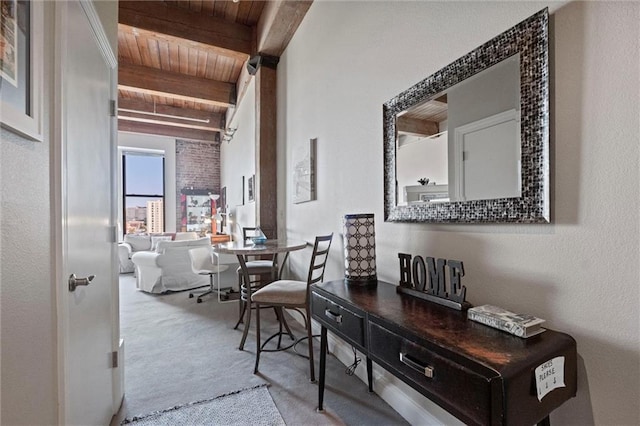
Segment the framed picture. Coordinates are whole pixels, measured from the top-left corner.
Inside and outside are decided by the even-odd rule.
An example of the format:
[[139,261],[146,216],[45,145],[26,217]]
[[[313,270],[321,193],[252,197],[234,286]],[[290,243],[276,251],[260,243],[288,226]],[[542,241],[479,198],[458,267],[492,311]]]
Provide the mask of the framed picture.
[[314,200],[316,199],[316,190],[315,186],[316,180],[315,172],[316,150],[317,139],[313,138],[307,143],[301,144],[294,148],[293,159],[293,203],[301,203]]
[[42,141],[42,107],[41,96],[43,88],[43,10],[45,2],[24,0],[0,0],[0,97],[1,105],[0,124],[7,129],[35,141]]
[[227,213],[227,209],[226,190],[226,186],[221,188],[221,192],[219,202],[220,213]]
[[226,187],[222,187],[219,202],[219,211],[222,215],[222,219],[221,226],[223,230],[226,225],[227,213]]
[[241,205],[244,205],[245,203],[245,176],[242,176],[242,201]]
[[253,175],[249,178],[248,183],[248,201],[250,202],[254,201],[254,194],[255,186],[254,188],[255,182],[255,175]]

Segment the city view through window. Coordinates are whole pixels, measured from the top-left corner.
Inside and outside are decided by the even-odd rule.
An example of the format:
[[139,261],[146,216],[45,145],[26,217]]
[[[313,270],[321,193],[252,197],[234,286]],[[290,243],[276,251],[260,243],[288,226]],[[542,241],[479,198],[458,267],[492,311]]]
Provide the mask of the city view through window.
[[125,229],[125,233],[153,233],[164,232],[164,157],[159,155],[153,155],[138,153],[125,153],[123,157],[123,182]]

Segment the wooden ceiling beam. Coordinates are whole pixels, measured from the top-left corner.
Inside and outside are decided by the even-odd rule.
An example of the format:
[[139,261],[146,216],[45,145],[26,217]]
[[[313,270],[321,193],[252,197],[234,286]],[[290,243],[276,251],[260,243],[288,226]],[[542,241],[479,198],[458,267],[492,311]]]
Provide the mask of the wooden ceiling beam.
[[405,116],[397,116],[396,126],[397,132],[417,136],[431,136],[439,133],[439,128],[438,123],[432,121],[407,117]]
[[124,34],[131,34],[131,35],[144,37],[153,40],[162,42],[173,43],[201,51],[218,55],[232,58],[241,62],[246,61],[249,57],[248,53],[238,52],[223,48],[219,46],[212,45],[197,41],[182,38],[168,34],[164,34],[127,25],[120,23],[118,26],[118,31]]
[[224,129],[225,119],[225,115],[218,113],[214,113],[207,111],[182,108],[161,104],[156,104],[139,100],[118,97],[118,117],[135,121],[145,121],[164,122],[182,127],[188,127],[220,131]]
[[[280,58],[297,29],[314,1],[284,0],[266,1],[262,14],[256,26],[257,52],[267,55]],[[237,104],[241,102],[248,87],[252,76],[248,71],[245,63],[236,84]],[[231,121],[236,112],[237,108],[230,108],[227,117],[227,123],[231,123]]]
[[243,60],[252,53],[253,29],[249,26],[231,22],[224,19],[190,11],[184,8],[176,7],[162,1],[120,1],[118,22],[124,27],[131,27],[130,31],[135,34],[139,33],[172,42],[181,42],[190,41],[196,49],[208,44],[210,49],[217,49],[217,53]]
[[156,124],[145,123],[118,119],[118,131],[136,133],[150,134],[177,138],[181,139],[194,140],[216,143],[220,141],[219,133],[211,131],[185,128],[179,127]]
[[278,0],[266,2],[263,11],[257,24],[257,46],[258,53],[277,57],[281,56],[304,18],[313,1],[303,1]]
[[146,67],[124,63],[120,63],[118,73],[118,88],[124,90],[152,95],[168,97],[210,105],[227,107],[236,104],[236,91],[234,83],[227,83],[183,74],[164,71],[156,68]]

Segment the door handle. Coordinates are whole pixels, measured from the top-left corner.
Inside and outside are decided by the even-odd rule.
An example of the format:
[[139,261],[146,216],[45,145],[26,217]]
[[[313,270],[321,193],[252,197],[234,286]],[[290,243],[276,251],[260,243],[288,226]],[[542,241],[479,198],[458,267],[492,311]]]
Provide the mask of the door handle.
[[90,283],[95,277],[95,275],[89,275],[88,277],[84,278],[77,278],[75,274],[71,274],[68,281],[69,289],[70,293],[71,292],[75,291],[76,287],[81,286],[88,286]]

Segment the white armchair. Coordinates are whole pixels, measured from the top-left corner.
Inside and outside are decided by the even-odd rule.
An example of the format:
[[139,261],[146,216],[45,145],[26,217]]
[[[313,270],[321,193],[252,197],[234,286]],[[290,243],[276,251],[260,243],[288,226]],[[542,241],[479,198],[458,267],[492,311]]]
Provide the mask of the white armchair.
[[130,273],[134,272],[134,265],[131,259],[133,252],[132,246],[128,243],[124,242],[120,242],[118,245],[119,271],[120,274],[126,273]]
[[194,240],[170,241],[158,241],[156,251],[142,251],[133,253],[131,260],[135,266],[136,284],[140,290],[151,293],[163,293],[169,291],[179,291],[209,285],[208,277],[194,273],[191,268],[191,263],[188,252],[192,248],[211,245],[208,236]]
[[130,234],[124,235],[124,241],[118,244],[119,270],[120,273],[130,273],[134,272],[134,265],[131,259],[134,253],[140,251],[147,251],[151,249],[152,242],[151,241],[151,236],[146,234],[142,235]]

